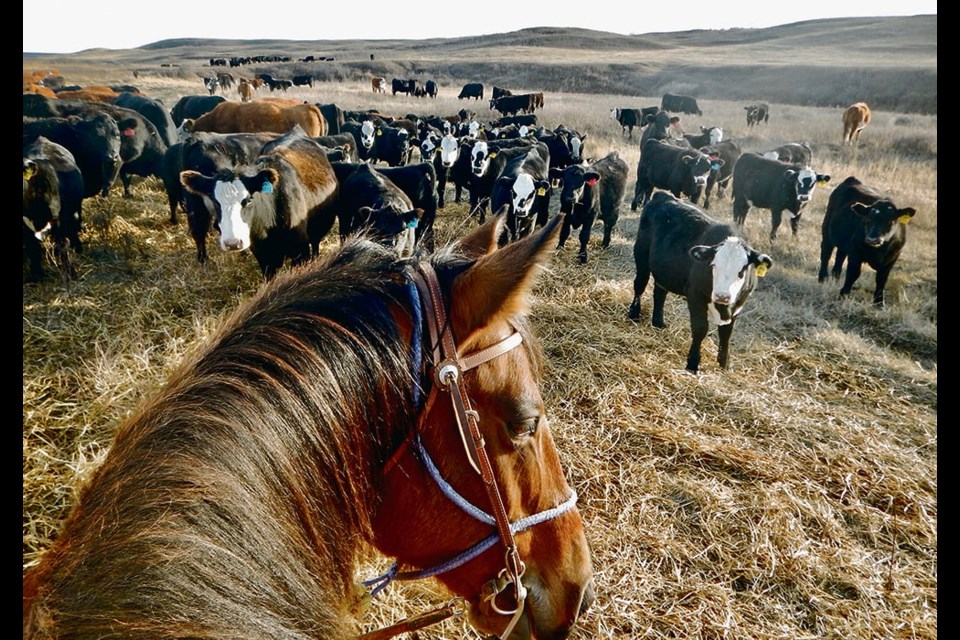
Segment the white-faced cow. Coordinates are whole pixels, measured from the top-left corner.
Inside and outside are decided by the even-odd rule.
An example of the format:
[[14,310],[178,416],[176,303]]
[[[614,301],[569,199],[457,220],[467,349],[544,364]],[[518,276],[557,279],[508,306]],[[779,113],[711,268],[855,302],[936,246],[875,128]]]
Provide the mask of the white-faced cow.
[[502,211],[506,206],[506,226],[508,233],[507,241],[515,241],[529,235],[533,230],[546,224],[551,194],[548,163],[536,149],[531,148],[527,153],[513,158],[504,165],[492,187],[490,199],[490,207],[492,211]]
[[843,144],[854,145],[858,143],[861,132],[871,121],[872,115],[870,108],[865,102],[857,102],[848,107],[844,112],[842,117],[844,129],[843,136]]
[[753,153],[744,153],[738,160],[733,173],[733,216],[736,223],[742,226],[751,207],[764,208],[771,210],[771,223],[770,240],[775,239],[785,210],[792,214],[790,221],[792,233],[796,237],[804,207],[810,202],[817,185],[829,183],[830,175],[819,174],[808,166],[797,164],[788,164]]
[[889,275],[901,252],[906,240],[906,226],[916,213],[913,207],[899,208],[888,198],[875,189],[863,183],[851,175],[831,193],[822,225],[822,235],[818,281],[822,282],[827,279],[829,262],[834,250],[836,255],[832,271],[833,278],[840,278],[845,260],[847,264],[846,278],[840,292],[841,297],[848,296],[861,273],[862,264],[866,263],[876,271],[875,288],[872,301],[878,306],[884,306],[884,291]]
[[214,201],[219,215],[220,245],[224,251],[241,251],[249,249],[255,256],[266,280],[272,278],[289,257],[294,264],[302,263],[319,250],[319,243],[332,227],[340,188],[324,147],[297,131],[266,154],[260,155],[252,167],[224,170],[211,177],[189,169],[180,174],[185,189]]
[[558,250],[563,247],[572,229],[580,229],[578,260],[583,265],[587,260],[587,247],[594,222],[599,218],[603,224],[602,249],[608,248],[611,241],[611,234],[619,218],[619,209],[624,196],[629,168],[616,151],[612,151],[605,157],[591,164],[570,165],[563,169],[551,169],[550,176],[560,183],[560,211],[565,214],[558,241]]
[[689,143],[692,148],[697,149],[710,145],[716,145],[722,141],[724,133],[722,128],[718,127],[708,127],[700,126],[701,133],[697,134],[683,134],[683,138]]
[[382,77],[376,76],[371,78],[371,84],[372,92],[377,93],[386,93],[386,79]]
[[771,258],[752,249],[738,228],[712,219],[695,206],[679,200],[667,192],[656,192],[643,209],[634,246],[636,269],[633,300],[628,313],[631,319],[639,319],[641,312],[640,300],[652,275],[654,280],[652,326],[664,329],[664,306],[668,293],[685,296],[689,311],[692,338],[685,369],[694,373],[698,372],[701,358],[701,345],[712,323],[718,325],[719,341],[717,361],[724,370],[728,364],[730,341],[734,325],[756,284],[756,278],[763,276],[772,264]]
[[706,185],[714,165],[723,163],[719,158],[712,159],[709,155],[697,149],[681,147],[658,140],[650,140],[645,145],[638,164],[634,198],[631,204],[631,210],[635,211],[649,200],[655,188],[668,190],[677,197],[685,194],[695,205]]

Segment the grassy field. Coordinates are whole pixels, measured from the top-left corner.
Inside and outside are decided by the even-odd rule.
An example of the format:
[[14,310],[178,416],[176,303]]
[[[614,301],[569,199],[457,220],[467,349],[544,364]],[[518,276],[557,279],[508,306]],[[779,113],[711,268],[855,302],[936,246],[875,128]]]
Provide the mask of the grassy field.
[[[650,290],[643,297],[644,316],[636,323],[627,319],[634,273],[632,250],[639,214],[629,210],[639,149],[609,117],[609,108],[657,105],[660,93],[629,94],[592,90],[547,93],[541,123],[587,132],[586,155],[597,159],[616,149],[632,169],[611,248],[601,251],[599,227],[594,231],[587,265],[577,265],[574,242],[558,253],[538,285],[531,317],[549,361],[544,391],[551,424],[569,480],[578,493],[596,571],[597,599],[572,638],[831,639],[937,638],[937,117],[934,111],[877,109],[857,148],[841,146],[841,108],[772,101],[770,123],[747,131],[742,101],[698,94],[704,116],[683,116],[682,127],[719,126],[746,151],[765,151],[785,142],[807,142],[813,150],[813,168],[832,177],[808,206],[797,238],[783,226],[778,240],[769,241],[770,213],[753,209],[745,229],[755,248],[772,256],[775,265],[760,282],[733,334],[730,370],[717,368],[715,343],[707,339],[700,375],[683,372],[690,336],[686,303],[674,295],[667,299],[665,331],[649,326]],[[224,255],[211,243],[209,263],[199,266],[185,224],[169,226],[162,183],[149,178],[135,183],[133,199],[123,199],[118,186],[109,197],[84,202],[86,252],[77,258],[78,278],[70,283],[56,277],[23,287],[23,566],[32,566],[53,537],[84,479],[106,454],[118,423],[157,388],[183,356],[262,283],[252,255]],[[867,267],[849,299],[838,300],[839,282],[817,283],[821,219],[831,190],[851,174],[886,193],[900,206],[916,207],[905,249],[889,280],[886,309],[870,305],[874,272]],[[290,91],[289,97],[394,113],[452,113],[468,105],[482,118],[494,117],[484,103],[466,105],[447,89],[435,101],[371,94],[368,80],[359,76]],[[370,630],[435,604],[446,596],[440,587],[428,582],[393,586],[363,616]],[[202,93],[199,65],[176,75],[140,72],[136,85],[171,106],[179,95]],[[82,84],[130,81],[131,63],[118,51],[116,68],[97,62],[55,61],[68,80]],[[471,226],[466,206],[451,201],[436,221],[441,241],[453,240]],[[419,633],[420,639],[468,637],[466,624],[455,620]],[[357,579],[379,573],[388,562],[372,553]],[[543,89],[517,74],[503,83],[516,91]],[[730,197],[716,201],[711,216],[731,219]],[[334,232],[322,250],[334,248]],[[870,92],[856,95],[872,104]]]

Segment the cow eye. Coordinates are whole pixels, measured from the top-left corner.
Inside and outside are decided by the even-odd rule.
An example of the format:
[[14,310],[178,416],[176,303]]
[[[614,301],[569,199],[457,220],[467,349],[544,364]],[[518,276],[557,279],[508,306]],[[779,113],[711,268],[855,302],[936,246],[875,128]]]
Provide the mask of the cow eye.
[[252,199],[250,196],[246,196],[241,202],[241,207],[246,207],[251,203]]
[[517,439],[531,436],[535,434],[538,428],[541,419],[540,415],[535,416],[507,423],[507,427],[512,437]]

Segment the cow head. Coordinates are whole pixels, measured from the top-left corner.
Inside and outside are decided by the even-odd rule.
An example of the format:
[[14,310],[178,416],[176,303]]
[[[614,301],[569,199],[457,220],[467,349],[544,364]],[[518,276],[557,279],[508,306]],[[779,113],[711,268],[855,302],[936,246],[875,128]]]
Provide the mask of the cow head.
[[620,113],[620,109],[618,108],[611,108],[610,111],[610,118],[613,120],[618,121],[619,119]]
[[582,159],[583,144],[588,136],[579,134],[575,132],[568,132],[568,144],[570,151],[572,163],[577,163],[582,162],[583,158]]
[[408,257],[413,254],[416,229],[424,209],[417,208],[407,211],[398,211],[394,205],[387,205],[376,208],[368,206],[361,207],[357,212],[356,225],[367,229],[372,236],[385,245],[394,247],[401,257]]
[[368,120],[362,123],[360,128],[361,136],[361,144],[368,150],[372,149],[375,141],[375,137],[378,133],[378,128],[372,121]]
[[440,141],[439,152],[442,166],[448,168],[453,167],[459,156],[460,148],[459,141],[452,135],[446,133]]
[[772,260],[768,255],[759,253],[751,248],[740,238],[731,236],[722,242],[714,246],[698,245],[691,248],[688,254],[696,261],[710,264],[712,273],[712,285],[709,312],[717,324],[729,324],[741,307],[746,295],[752,290],[754,277],[763,277],[772,265]]
[[702,133],[709,133],[709,145],[715,145],[723,140],[723,129],[719,127],[703,127],[701,124],[700,128]]
[[498,179],[505,188],[512,181],[510,187],[512,211],[517,218],[527,218],[530,214],[537,195],[544,195],[549,187],[549,182],[542,180],[537,180],[530,174],[526,172],[521,172],[514,178],[504,176]]
[[799,170],[793,169],[788,169],[785,174],[785,187],[794,201],[800,208],[811,200],[815,189],[818,184],[825,184],[830,181],[830,176],[825,174],[818,174],[808,167]]
[[865,229],[864,241],[869,247],[879,248],[889,243],[901,233],[901,226],[908,224],[917,211],[913,207],[897,208],[890,200],[880,200],[870,205],[866,205],[862,203],[855,203],[851,206],[851,210],[863,222]]
[[697,187],[701,187],[706,185],[709,175],[712,170],[715,162],[723,164],[721,160],[712,160],[708,154],[704,153],[690,153],[681,157],[681,161],[687,168],[689,176]]
[[554,168],[550,170],[550,178],[559,182],[561,186],[560,203],[560,213],[572,213],[576,206],[584,203],[584,195],[587,190],[595,187],[602,176],[595,171],[591,171],[583,165],[572,165],[562,169]]
[[473,174],[477,176],[483,176],[489,166],[490,160],[496,155],[496,151],[490,151],[486,142],[481,140],[475,143],[471,151],[471,169]]

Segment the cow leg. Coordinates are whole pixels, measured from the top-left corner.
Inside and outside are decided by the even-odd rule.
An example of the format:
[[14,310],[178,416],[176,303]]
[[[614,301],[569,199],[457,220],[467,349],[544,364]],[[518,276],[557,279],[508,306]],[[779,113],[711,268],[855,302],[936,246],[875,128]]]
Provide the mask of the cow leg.
[[833,253],[834,247],[832,243],[826,238],[821,241],[820,256],[820,265],[818,275],[818,282],[824,282],[828,275],[828,267],[830,259]]
[[875,288],[873,302],[877,307],[885,307],[884,294],[885,288],[892,266],[891,264],[880,268],[876,273]]
[[579,240],[580,246],[578,256],[578,262],[584,265],[587,261],[587,247],[590,236],[591,230],[594,220],[594,216],[588,216],[583,223],[579,233]]
[[30,231],[24,224],[23,235],[23,249],[24,255],[29,263],[29,267],[28,282],[37,282],[43,279],[43,269],[42,265],[43,251],[43,247],[32,231]]
[[690,312],[691,322],[691,345],[688,353],[686,369],[694,374],[698,372],[701,356],[701,345],[708,332],[709,326],[705,305],[701,302],[696,304],[688,300],[688,307]]
[[710,207],[710,198],[715,182],[714,178],[711,176],[708,180],[704,190],[704,198],[703,209],[708,210]]
[[612,232],[615,222],[608,222],[604,221],[603,228],[603,232],[602,249],[608,249],[611,241]]
[[834,265],[832,269],[832,275],[834,279],[838,279],[841,277],[844,263],[847,259],[848,255],[846,250],[838,244]]
[[437,203],[438,208],[444,208],[445,204],[445,200],[444,196],[447,182],[447,177],[445,172],[438,172],[437,193],[438,196]]
[[862,261],[851,256],[848,261],[845,281],[840,293],[840,297],[844,297],[850,294],[855,283],[861,274],[862,266]]
[[792,235],[796,238],[801,220],[801,214],[798,213],[797,215],[793,216],[790,220]]
[[[191,235],[194,239],[197,250],[197,257],[198,263],[203,264],[207,261],[206,238],[209,225],[209,219],[205,214],[194,212],[192,214],[188,212],[187,217]],[[201,205],[204,210],[206,214],[205,206]]]
[[736,224],[742,227],[745,222],[746,216],[750,208],[749,202],[741,196],[735,196],[733,206],[733,217]]
[[310,247],[314,256],[319,255],[319,243],[330,233],[337,215],[331,213],[325,212],[313,216],[308,223],[308,234]]
[[771,210],[771,224],[770,239],[772,240],[776,239],[778,229],[782,221],[782,210]]
[[124,195],[125,198],[132,198],[133,196],[131,188],[131,184],[132,180],[131,175],[126,173],[121,173],[120,176],[123,185]]
[[668,292],[666,289],[655,282],[653,293],[653,308],[651,325],[657,328],[665,328],[666,326],[664,319],[664,307]]
[[640,301],[642,295],[645,290],[649,280],[650,272],[646,265],[637,265],[637,274],[634,280],[634,298],[628,312],[628,318],[636,320],[640,317],[641,307]]
[[558,239],[557,250],[560,250],[564,248],[565,243],[569,236],[571,231],[571,214],[563,214],[563,220],[562,218],[561,228]]
[[730,339],[732,334],[735,321],[735,317],[727,324],[722,324],[718,326],[719,344],[717,360],[722,369],[727,369],[728,365],[729,345]]

